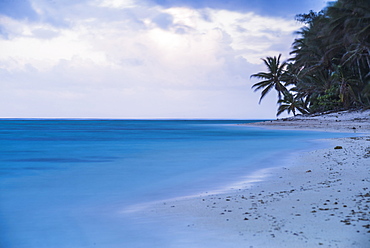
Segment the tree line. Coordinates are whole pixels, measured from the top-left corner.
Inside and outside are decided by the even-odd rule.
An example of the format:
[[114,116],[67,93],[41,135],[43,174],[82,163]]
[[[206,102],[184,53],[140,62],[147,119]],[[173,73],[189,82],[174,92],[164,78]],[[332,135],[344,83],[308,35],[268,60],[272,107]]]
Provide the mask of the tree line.
[[338,0],[329,4],[326,8],[319,12],[310,11],[309,13],[296,15],[296,20],[304,24],[303,28],[297,32],[299,38],[295,39],[292,45],[291,58],[284,62],[281,61],[281,55],[262,59],[267,67],[267,71],[254,74],[250,76],[262,80],[251,87],[257,91],[262,89],[260,101],[274,88],[278,94],[278,115],[286,111],[295,115],[299,112],[303,114],[330,111],[346,110],[352,108],[370,108],[370,0]]

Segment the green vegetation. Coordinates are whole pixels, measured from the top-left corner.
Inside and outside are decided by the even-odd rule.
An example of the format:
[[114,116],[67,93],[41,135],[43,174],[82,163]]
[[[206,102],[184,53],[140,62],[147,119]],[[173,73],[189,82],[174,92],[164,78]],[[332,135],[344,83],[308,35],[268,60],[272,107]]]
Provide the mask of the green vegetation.
[[264,79],[251,87],[257,90],[263,89],[260,101],[273,87],[278,93],[278,115],[285,111],[292,112],[295,116],[297,111],[304,113],[310,113],[343,110],[353,108],[370,108],[370,0],[339,0],[332,3],[325,9],[317,13],[311,11],[307,14],[300,14],[296,16],[296,20],[306,25],[296,33],[300,35],[293,43],[291,53],[292,57],[286,62],[280,63],[281,54],[277,57],[268,57],[264,60],[269,72],[260,72],[250,76]]

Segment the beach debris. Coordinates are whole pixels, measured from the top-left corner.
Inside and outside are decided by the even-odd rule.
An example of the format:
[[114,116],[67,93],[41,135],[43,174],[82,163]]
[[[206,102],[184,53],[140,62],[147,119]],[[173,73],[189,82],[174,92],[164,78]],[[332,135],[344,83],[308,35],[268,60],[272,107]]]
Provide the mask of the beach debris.
[[308,173],[312,172],[312,170],[307,170],[306,173]]
[[343,149],[343,147],[341,146],[335,146],[334,149]]
[[370,147],[369,147],[365,149],[365,153],[366,152],[364,156],[362,157],[367,158],[369,158],[370,156]]
[[345,223],[345,225],[351,225],[351,224],[350,220],[346,219],[347,220],[343,220],[339,221]]
[[331,209],[328,208],[319,208],[319,210],[327,211]]

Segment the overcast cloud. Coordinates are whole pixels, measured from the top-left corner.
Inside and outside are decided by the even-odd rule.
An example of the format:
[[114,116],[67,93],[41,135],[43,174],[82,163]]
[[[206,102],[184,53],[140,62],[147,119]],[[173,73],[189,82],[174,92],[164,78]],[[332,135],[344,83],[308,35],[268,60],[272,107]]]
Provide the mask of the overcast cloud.
[[[301,25],[294,20],[294,13],[290,13],[285,7],[280,9],[281,16],[264,13],[253,0],[249,7],[236,0],[234,7],[223,5],[221,1],[203,1],[165,1],[113,0],[29,0],[5,1],[0,4],[0,117],[91,117],[138,118],[275,118],[276,100],[273,94],[258,106],[259,93],[254,93],[250,88],[254,81],[249,80],[249,75],[265,69],[259,58],[281,54],[287,59],[294,34]],[[302,1],[302,11],[320,10],[326,2],[319,1]],[[234,8],[240,4],[239,10]]]

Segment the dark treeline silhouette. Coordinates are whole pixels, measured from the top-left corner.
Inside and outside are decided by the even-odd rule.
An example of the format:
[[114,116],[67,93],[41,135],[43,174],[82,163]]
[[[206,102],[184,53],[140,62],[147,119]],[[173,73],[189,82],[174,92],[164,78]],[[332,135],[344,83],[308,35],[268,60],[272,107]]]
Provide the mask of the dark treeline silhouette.
[[263,80],[251,86],[257,90],[262,90],[261,99],[272,89],[278,90],[278,115],[285,111],[292,112],[295,116],[297,110],[302,113],[310,113],[341,110],[353,108],[370,108],[370,0],[338,0],[329,4],[325,9],[317,13],[312,11],[307,14],[300,14],[296,16],[296,20],[306,25],[296,33],[300,35],[292,44],[291,58],[285,62],[280,62],[281,54],[277,57],[268,57],[263,60],[268,68],[268,72],[261,72],[251,75]]

